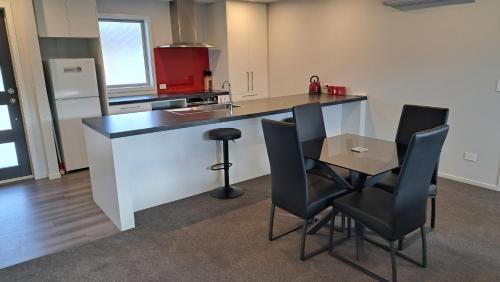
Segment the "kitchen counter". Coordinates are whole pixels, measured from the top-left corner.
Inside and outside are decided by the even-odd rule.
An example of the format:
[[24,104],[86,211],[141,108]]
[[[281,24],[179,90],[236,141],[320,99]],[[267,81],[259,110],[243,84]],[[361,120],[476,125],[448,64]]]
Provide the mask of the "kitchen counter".
[[234,103],[242,107],[234,107],[232,115],[226,110],[187,114],[181,115],[162,110],[145,112],[132,113],[100,117],[83,119],[83,124],[110,138],[117,138],[162,131],[189,127],[206,124],[210,124],[242,119],[269,115],[281,113],[290,112],[293,106],[308,103],[318,102],[326,106],[357,102],[367,100],[366,96],[355,96],[351,95],[343,96],[332,96],[324,95],[314,96],[306,94],[295,95],[238,102]]
[[110,106],[119,105],[139,103],[143,103],[168,100],[198,98],[208,98],[216,96],[230,95],[227,91],[223,91],[213,90],[215,91],[195,92],[187,92],[179,93],[163,94],[141,95],[127,96],[109,97],[108,100]]
[[296,95],[238,102],[232,114],[226,109],[208,112],[199,112],[180,115],[162,110],[114,115],[96,118],[83,119],[87,154],[89,163],[93,198],[95,202],[120,230],[126,230],[135,227],[134,213],[138,211],[206,192],[223,184],[223,173],[210,170],[210,166],[222,161],[222,143],[208,139],[206,132],[212,129],[225,127],[238,128],[242,133],[242,137],[229,145],[230,160],[233,164],[230,170],[230,182],[235,183],[268,174],[270,170],[261,124],[262,118],[281,120],[291,116],[291,108],[297,105],[315,102],[321,102],[327,136],[334,136],[343,133],[354,133],[364,135],[367,97],[363,96],[311,96],[307,94]]

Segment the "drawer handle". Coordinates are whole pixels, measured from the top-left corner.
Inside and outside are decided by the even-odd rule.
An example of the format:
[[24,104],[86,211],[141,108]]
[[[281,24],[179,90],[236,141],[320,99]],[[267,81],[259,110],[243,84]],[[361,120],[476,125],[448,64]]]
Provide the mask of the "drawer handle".
[[250,94],[246,95],[243,95],[243,97],[249,97],[258,96],[258,94]]
[[70,72],[82,72],[82,67],[78,66],[74,67],[68,67],[63,69],[65,70],[63,70],[65,73]]
[[124,107],[120,108],[121,110],[132,109],[140,108],[142,106],[137,105],[139,106],[134,106]]

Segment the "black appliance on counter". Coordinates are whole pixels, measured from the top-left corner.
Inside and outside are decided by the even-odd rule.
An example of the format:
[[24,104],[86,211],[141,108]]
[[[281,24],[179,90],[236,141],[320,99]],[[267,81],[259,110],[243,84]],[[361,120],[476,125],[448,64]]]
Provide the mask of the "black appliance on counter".
[[152,110],[162,110],[182,108],[198,106],[209,105],[218,103],[218,95],[213,95],[215,96],[203,97],[183,98],[167,100],[159,101],[152,103]]
[[218,102],[218,96],[212,96],[208,97],[202,97],[190,98],[186,99],[186,101],[187,107],[198,106],[202,105],[206,105],[217,104]]

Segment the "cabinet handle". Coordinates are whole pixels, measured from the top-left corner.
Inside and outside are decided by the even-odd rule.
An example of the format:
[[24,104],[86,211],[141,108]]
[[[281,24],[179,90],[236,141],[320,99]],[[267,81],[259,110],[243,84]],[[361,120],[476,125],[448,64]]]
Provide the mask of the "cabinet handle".
[[249,78],[250,74],[251,73],[247,72],[247,91],[250,91]]
[[142,107],[139,105],[136,106],[131,106],[125,107],[121,107],[120,110],[134,109]]
[[254,91],[254,73],[252,70],[251,75],[251,79],[252,83],[251,86],[252,84],[251,90]]
[[243,97],[249,97],[258,96],[258,94],[250,94],[246,95],[241,96]]

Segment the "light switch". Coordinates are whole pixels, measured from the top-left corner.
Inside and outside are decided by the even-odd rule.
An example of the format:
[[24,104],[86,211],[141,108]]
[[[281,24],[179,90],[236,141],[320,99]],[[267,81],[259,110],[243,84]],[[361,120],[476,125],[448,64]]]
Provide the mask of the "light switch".
[[163,90],[167,89],[167,84],[161,84],[160,83],[159,88]]
[[497,81],[497,86],[496,91],[499,92],[500,92],[500,80]]

